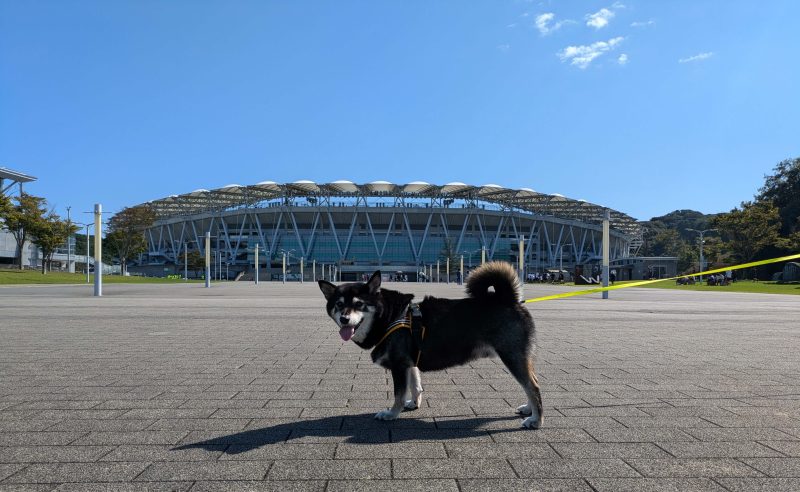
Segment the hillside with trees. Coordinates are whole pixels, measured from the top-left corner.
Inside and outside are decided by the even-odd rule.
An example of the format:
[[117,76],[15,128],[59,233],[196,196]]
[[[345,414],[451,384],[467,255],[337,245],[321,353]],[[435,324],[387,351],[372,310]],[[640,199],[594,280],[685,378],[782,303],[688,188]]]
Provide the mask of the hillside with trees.
[[[678,258],[678,271],[685,273],[697,272],[699,267],[699,237],[697,231],[716,229],[705,234],[703,249],[708,268],[712,268],[753,261],[800,252],[800,157],[781,161],[773,170],[773,174],[765,176],[765,182],[752,201],[745,201],[731,211],[717,214],[705,214],[691,210],[679,210],[641,223],[645,229],[644,242],[639,254],[643,256],[674,256]],[[743,273],[748,277],[757,276],[763,280],[782,267],[775,264]]]

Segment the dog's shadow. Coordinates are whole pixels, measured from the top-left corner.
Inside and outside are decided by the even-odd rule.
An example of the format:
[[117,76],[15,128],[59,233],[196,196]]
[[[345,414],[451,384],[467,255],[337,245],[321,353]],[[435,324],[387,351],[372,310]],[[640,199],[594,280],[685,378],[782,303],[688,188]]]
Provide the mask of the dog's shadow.
[[357,414],[353,415],[302,420],[254,429],[178,446],[172,450],[204,449],[210,451],[218,451],[223,448],[223,454],[241,454],[270,444],[290,443],[294,440],[300,443],[343,442],[357,444],[377,444],[391,442],[445,440],[451,439],[488,438],[488,433],[525,432],[518,416],[498,417],[499,416],[462,418],[435,423],[431,420],[404,417],[394,421],[386,422],[374,420],[373,414]]

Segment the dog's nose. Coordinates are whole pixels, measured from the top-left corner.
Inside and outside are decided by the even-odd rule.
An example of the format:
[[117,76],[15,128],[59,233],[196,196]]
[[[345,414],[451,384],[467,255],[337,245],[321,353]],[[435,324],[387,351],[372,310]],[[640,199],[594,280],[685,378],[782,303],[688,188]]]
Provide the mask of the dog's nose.
[[349,317],[345,316],[340,316],[340,322],[343,324],[347,324],[349,320]]

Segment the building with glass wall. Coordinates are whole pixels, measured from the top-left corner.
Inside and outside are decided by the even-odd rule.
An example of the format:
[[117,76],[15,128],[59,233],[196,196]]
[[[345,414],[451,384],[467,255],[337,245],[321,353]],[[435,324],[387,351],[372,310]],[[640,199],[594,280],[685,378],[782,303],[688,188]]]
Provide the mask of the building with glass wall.
[[[352,280],[377,269],[415,281],[422,272],[443,276],[449,263],[452,276],[460,270],[462,260],[465,272],[485,260],[504,260],[518,265],[523,254],[526,274],[596,263],[601,259],[602,219],[607,208],[556,194],[543,194],[530,189],[511,189],[492,184],[475,186],[459,183],[437,185],[421,182],[398,184],[381,181],[364,184],[341,181],[323,184],[305,181],[282,184],[267,181],[248,186],[230,185],[214,190],[202,189],[141,204],[152,208],[159,219],[146,232],[148,251],[139,260],[138,269],[155,273],[182,273],[185,254],[196,250],[205,255],[205,232],[210,232],[213,263],[230,279],[253,271],[257,246],[261,279],[280,279],[285,257],[289,279],[322,277]],[[611,209],[611,259],[625,258],[633,253],[641,238],[638,222],[627,215]]]

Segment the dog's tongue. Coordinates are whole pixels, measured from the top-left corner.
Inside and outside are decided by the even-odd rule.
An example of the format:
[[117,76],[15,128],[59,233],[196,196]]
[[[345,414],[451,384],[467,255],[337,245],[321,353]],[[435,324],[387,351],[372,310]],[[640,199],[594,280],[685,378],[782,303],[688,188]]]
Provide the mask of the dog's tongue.
[[354,334],[355,328],[351,326],[345,326],[340,329],[340,335],[342,339],[342,340],[347,341],[352,338]]

